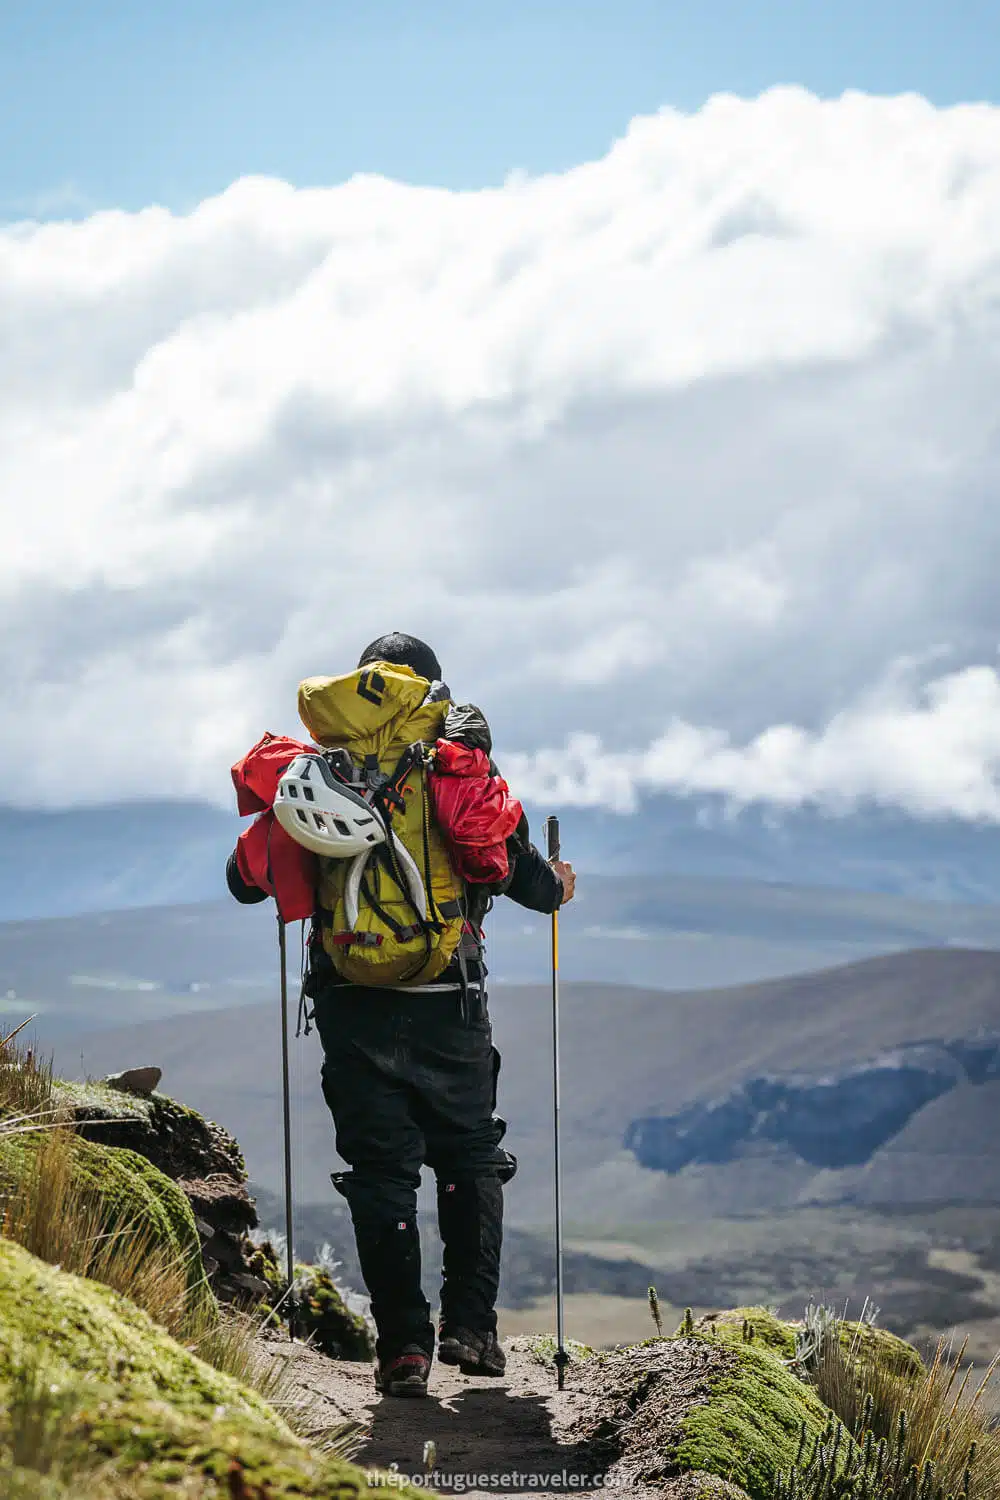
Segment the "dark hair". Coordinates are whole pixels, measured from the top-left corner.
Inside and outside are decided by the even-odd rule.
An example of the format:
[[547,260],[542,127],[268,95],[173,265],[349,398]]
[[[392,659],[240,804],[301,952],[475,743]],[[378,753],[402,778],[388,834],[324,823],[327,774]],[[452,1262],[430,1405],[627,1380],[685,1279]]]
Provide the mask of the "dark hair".
[[418,676],[433,682],[443,680],[441,666],[433,650],[425,643],[413,636],[398,632],[391,632],[374,640],[362,652],[358,662],[359,668],[380,661],[409,666]]

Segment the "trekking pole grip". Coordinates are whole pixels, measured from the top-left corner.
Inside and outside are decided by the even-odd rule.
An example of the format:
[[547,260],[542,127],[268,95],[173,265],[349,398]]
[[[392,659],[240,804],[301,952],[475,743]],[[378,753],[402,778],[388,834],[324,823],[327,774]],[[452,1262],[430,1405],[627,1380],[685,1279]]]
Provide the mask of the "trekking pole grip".
[[559,821],[557,816],[551,815],[546,819],[545,826],[547,846],[547,857],[550,862],[558,860],[560,853],[560,840]]

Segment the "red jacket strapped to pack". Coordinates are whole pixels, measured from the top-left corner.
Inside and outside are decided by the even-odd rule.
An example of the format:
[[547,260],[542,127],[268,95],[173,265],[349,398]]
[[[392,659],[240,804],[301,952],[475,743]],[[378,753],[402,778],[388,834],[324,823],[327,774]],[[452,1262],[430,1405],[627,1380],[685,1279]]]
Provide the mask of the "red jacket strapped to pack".
[[443,835],[457,872],[471,883],[490,883],[505,880],[510,870],[506,842],[514,832],[522,816],[522,805],[510,795],[507,783],[497,774],[491,774],[489,757],[480,749],[471,749],[458,741],[438,739],[428,786],[434,817]]
[[237,868],[244,881],[274,897],[280,917],[287,922],[310,919],[315,911],[315,894],[319,876],[319,864],[316,856],[290,837],[275,819],[272,809],[280,777],[297,755],[316,752],[316,746],[266,732],[263,737],[232,768],[231,773],[237,797],[237,809],[243,817],[255,812],[259,814],[252,825],[240,835],[236,849]]

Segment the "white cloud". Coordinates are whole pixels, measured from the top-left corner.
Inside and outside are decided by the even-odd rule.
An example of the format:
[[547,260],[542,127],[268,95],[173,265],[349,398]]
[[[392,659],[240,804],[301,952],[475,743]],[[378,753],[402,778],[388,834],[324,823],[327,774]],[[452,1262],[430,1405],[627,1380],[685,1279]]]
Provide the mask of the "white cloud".
[[[413,189],[369,177],[320,191],[246,179],[183,218],[159,210],[0,230],[1,771],[10,801],[58,803],[157,793],[228,798],[227,764],[265,727],[294,729],[294,685],[302,674],[347,668],[365,641],[385,628],[411,629],[435,642],[455,690],[487,707],[508,764],[539,795],[625,806],[647,789],[836,808],[871,799],[918,813],[999,819],[996,559],[1000,554],[996,396],[1000,371],[1000,111],[983,106],[937,111],[920,98],[820,100],[787,88],[748,102],[720,96],[692,117],[669,111],[638,121],[600,162],[479,194]],[[587,744],[587,766],[542,747]]]
[[644,793],[724,795],[735,806],[761,802],[792,810],[811,804],[846,813],[865,803],[900,808],[917,817],[948,815],[1000,823],[1000,676],[994,668],[978,667],[941,677],[910,693],[891,683],[835,716],[819,733],[812,734],[793,724],[773,724],[745,745],[734,745],[726,733],[676,721],[644,751],[607,748],[595,734],[574,734],[562,748],[514,756],[507,769],[528,798],[541,803],[587,807],[608,806],[622,813],[635,811]]

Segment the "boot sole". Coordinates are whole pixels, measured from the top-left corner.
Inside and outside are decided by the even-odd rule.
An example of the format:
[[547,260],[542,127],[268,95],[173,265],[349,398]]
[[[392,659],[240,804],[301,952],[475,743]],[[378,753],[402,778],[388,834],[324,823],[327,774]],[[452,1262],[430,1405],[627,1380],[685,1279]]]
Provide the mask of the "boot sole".
[[390,1382],[385,1386],[378,1389],[380,1394],[391,1397],[416,1398],[426,1397],[428,1390],[427,1382],[416,1380],[399,1380]]
[[438,1359],[440,1363],[458,1367],[461,1373],[471,1376],[484,1376],[490,1378],[503,1378],[507,1369],[490,1368],[481,1364],[475,1354],[465,1346],[451,1347],[445,1345],[438,1348]]

